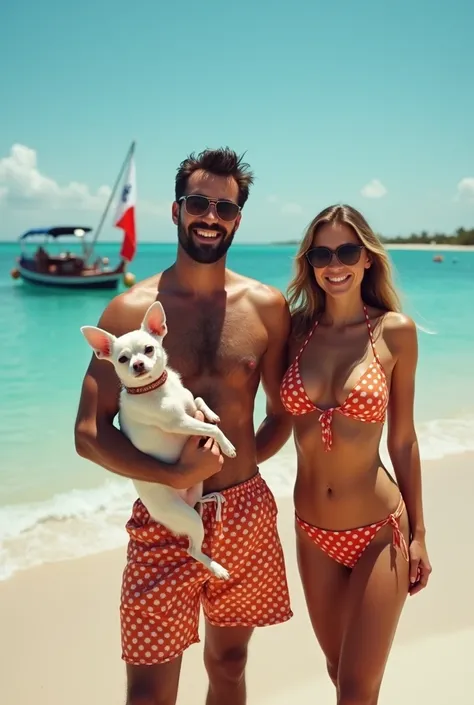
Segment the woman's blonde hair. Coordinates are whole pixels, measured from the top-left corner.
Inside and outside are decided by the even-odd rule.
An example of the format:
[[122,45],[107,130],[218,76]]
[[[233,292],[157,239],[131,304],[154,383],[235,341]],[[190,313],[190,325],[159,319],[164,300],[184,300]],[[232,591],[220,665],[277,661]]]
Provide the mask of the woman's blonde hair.
[[381,241],[372,230],[360,212],[348,205],[333,205],[320,212],[313,220],[307,229],[295,258],[295,267],[296,273],[287,290],[289,303],[295,325],[295,333],[304,334],[308,328],[325,309],[325,293],[317,283],[312,269],[305,256],[313,245],[315,235],[320,226],[327,223],[345,224],[351,227],[360,241],[371,255],[371,266],[365,272],[361,288],[362,298],[365,304],[386,311],[401,311],[401,304],[393,282],[392,271],[388,255]]

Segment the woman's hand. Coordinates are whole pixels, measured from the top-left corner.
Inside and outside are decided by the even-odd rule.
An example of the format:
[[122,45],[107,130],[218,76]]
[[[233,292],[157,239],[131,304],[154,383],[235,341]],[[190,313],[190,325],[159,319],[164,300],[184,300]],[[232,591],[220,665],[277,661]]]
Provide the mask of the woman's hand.
[[409,551],[410,561],[410,583],[409,594],[412,596],[419,592],[426,587],[432,570],[427,551],[424,539],[413,539],[410,545]]

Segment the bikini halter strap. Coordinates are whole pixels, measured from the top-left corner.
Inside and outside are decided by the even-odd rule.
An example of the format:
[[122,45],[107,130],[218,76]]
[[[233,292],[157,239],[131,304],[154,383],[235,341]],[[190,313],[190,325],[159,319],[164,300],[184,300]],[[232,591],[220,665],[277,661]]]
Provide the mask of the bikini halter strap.
[[368,313],[368,312],[366,307],[364,303],[363,308],[367,326],[370,340],[374,356],[379,366],[382,367],[382,364],[377,352],[374,339],[373,332]]
[[316,320],[316,321],[311,328],[297,354],[295,360],[295,362],[299,360],[305,348],[309,342],[320,320]]
[[[368,331],[370,341],[374,356],[379,366],[382,367],[382,364],[376,349],[373,332],[368,313],[366,306],[363,303],[363,309]],[[313,334],[319,323],[319,319],[315,321],[315,322],[311,328],[296,356],[295,361],[299,360],[304,350],[308,344],[311,339]]]

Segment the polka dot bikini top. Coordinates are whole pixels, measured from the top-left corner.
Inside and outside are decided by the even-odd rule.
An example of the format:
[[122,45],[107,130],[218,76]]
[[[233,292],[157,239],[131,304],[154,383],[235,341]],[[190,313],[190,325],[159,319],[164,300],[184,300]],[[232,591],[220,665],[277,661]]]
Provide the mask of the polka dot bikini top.
[[345,400],[342,405],[325,409],[321,409],[315,405],[307,395],[303,385],[299,369],[299,362],[302,354],[317,327],[318,321],[314,325],[293,362],[288,369],[282,381],[280,392],[280,396],[285,409],[293,415],[301,415],[316,411],[320,412],[319,421],[321,425],[322,440],[326,451],[330,451],[332,447],[332,422],[334,411],[357,421],[373,423],[384,423],[389,397],[387,380],[383,368],[376,350],[371,327],[367,311],[364,305],[364,312],[373,353],[374,359]]

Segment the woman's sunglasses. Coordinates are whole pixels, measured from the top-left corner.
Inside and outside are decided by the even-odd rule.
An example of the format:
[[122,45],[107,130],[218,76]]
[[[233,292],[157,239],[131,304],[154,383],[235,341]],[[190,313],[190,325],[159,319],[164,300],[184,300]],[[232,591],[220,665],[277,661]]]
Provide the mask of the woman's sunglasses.
[[312,267],[317,268],[323,268],[328,266],[331,262],[334,254],[341,264],[348,266],[353,266],[359,262],[362,250],[364,246],[351,243],[339,245],[335,250],[322,246],[315,246],[306,253],[307,260]]
[[188,195],[180,198],[178,202],[184,201],[186,210],[189,215],[196,216],[203,216],[208,212],[212,204],[214,204],[216,212],[219,218],[224,221],[231,221],[236,219],[241,209],[237,204],[232,201],[220,199],[216,200],[199,195]]

